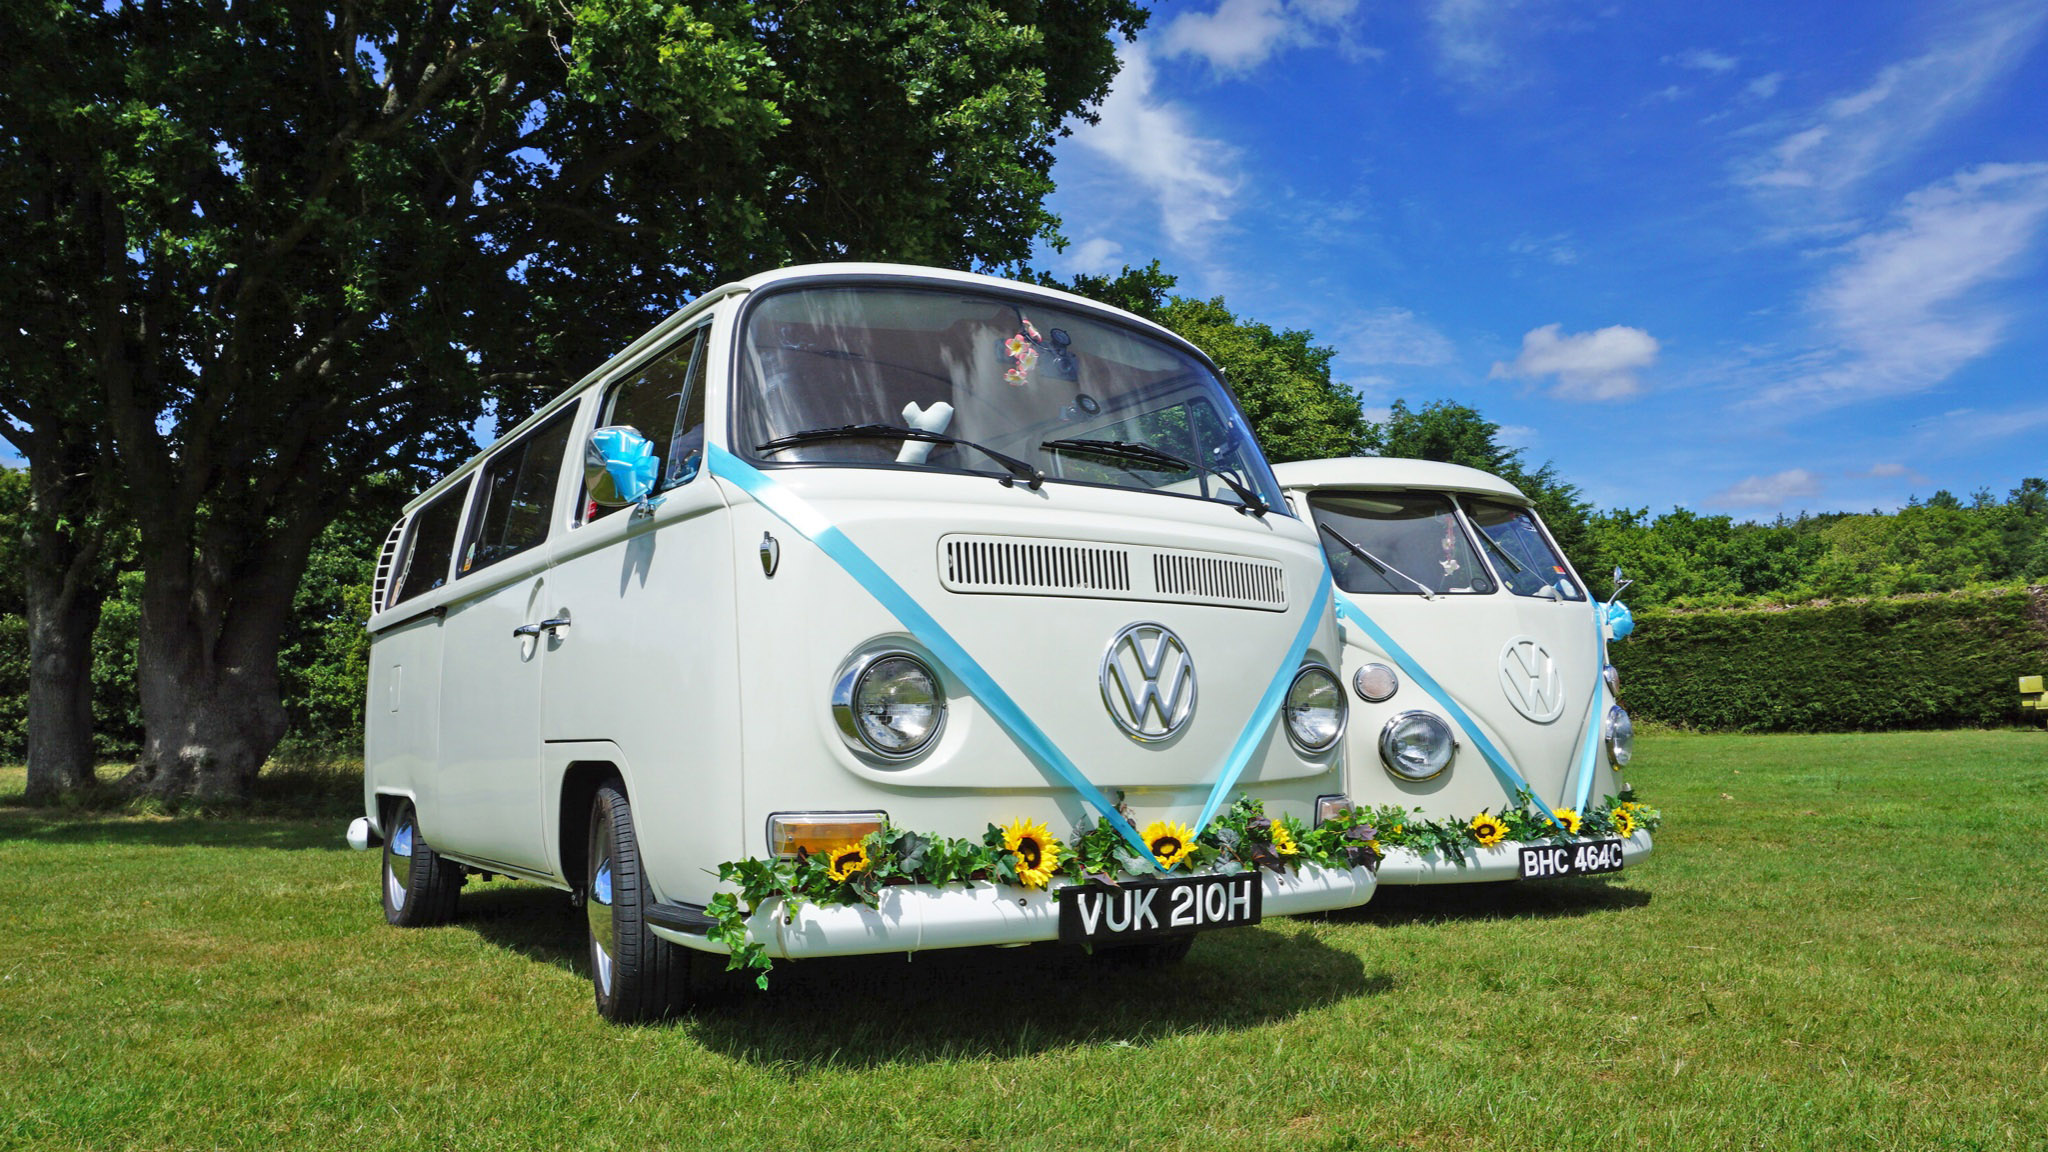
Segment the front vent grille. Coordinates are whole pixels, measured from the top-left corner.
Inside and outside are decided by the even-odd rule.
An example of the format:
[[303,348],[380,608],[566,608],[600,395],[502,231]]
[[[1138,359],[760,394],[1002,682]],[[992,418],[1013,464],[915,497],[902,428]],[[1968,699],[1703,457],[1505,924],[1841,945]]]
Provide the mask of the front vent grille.
[[1155,586],[1160,595],[1225,602],[1285,606],[1286,594],[1283,568],[1274,564],[1231,559],[1199,554],[1161,552],[1153,556]]
[[942,585],[955,593],[1057,596],[1144,601],[1164,600],[1279,611],[1289,606],[1284,567],[1278,563],[1225,555],[1110,543],[960,534],[941,539],[938,560]]
[[406,520],[402,518],[388,535],[380,553],[375,572],[371,604],[373,614],[386,606],[386,598],[389,591],[393,567]]
[[1131,591],[1131,566],[1128,550],[1090,545],[949,536],[944,543],[945,585],[959,591],[998,591],[1081,594]]

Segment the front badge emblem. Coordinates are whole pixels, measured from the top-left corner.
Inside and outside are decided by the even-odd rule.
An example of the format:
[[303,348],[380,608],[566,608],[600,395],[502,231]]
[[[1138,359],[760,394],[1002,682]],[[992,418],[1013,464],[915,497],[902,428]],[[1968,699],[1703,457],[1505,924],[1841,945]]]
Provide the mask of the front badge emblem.
[[1562,678],[1556,660],[1538,640],[1527,636],[1519,636],[1508,641],[1501,652],[1499,666],[1502,689],[1509,702],[1526,717],[1539,723],[1550,723],[1560,716],[1565,705]]
[[1103,700],[1113,720],[1130,736],[1144,742],[1164,741],[1180,732],[1191,718],[1196,705],[1197,685],[1192,659],[1180,637],[1158,623],[1142,622],[1127,626],[1114,637],[1103,659],[1100,678]]

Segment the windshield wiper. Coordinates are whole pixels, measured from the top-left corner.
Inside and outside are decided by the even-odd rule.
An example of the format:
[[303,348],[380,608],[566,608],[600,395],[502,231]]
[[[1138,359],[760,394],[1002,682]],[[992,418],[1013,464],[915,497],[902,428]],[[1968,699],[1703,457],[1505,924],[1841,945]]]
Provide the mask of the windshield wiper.
[[1383,577],[1390,573],[1400,576],[1417,587],[1423,595],[1433,599],[1438,593],[1407,573],[1380,559],[1335,529],[1326,524],[1318,523],[1318,529],[1327,534],[1350,552],[1376,569]]
[[865,423],[805,430],[769,440],[754,446],[757,452],[767,454],[806,444],[841,439],[900,439],[973,448],[1001,464],[1011,475],[998,479],[1005,487],[1011,486],[1018,480],[1024,481],[1029,489],[1036,490],[1042,486],[1045,477],[1040,470],[1025,462],[974,442],[942,433],[882,423]]
[[1519,574],[1526,572],[1526,567],[1517,561],[1500,545],[1482,528],[1478,533],[1480,539],[1499,557],[1506,562],[1514,573]]
[[1040,449],[1081,452],[1155,467],[1161,470],[1207,473],[1222,481],[1241,500],[1242,510],[1254,516],[1264,516],[1270,509],[1256,492],[1221,470],[1190,461],[1146,444],[1112,440],[1071,438],[1041,442]]

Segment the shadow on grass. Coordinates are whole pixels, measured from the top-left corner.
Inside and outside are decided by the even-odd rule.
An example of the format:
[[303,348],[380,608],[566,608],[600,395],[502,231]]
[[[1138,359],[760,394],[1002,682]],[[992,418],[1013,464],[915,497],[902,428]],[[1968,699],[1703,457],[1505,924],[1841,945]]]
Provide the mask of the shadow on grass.
[[1649,892],[1594,878],[1559,879],[1447,885],[1381,886],[1369,903],[1358,908],[1322,914],[1316,918],[1338,923],[1368,923],[1388,926],[1494,920],[1573,918],[1603,911],[1647,906],[1653,898]]
[[[765,994],[734,974],[715,973],[723,958],[705,957],[696,1012],[674,1025],[713,1051],[755,1064],[799,1071],[818,1067],[851,1068],[981,1057],[1011,1058],[1082,1045],[1134,1046],[1189,1032],[1232,1030],[1264,1025],[1341,1000],[1387,992],[1395,986],[1392,976],[1367,972],[1360,956],[1331,947],[1310,933],[1286,933],[1258,927],[1216,931],[1200,936],[1186,962],[1159,971],[1127,966],[1054,944],[931,951],[908,959],[901,954],[777,963]],[[459,923],[501,947],[588,977],[582,914],[560,893],[517,884],[465,892]]]
[[185,815],[171,817],[134,815],[125,813],[10,806],[0,807],[0,842],[23,841],[54,845],[90,845],[175,848],[190,847],[262,848],[280,850],[347,850],[343,826],[331,820],[315,821],[208,817]]

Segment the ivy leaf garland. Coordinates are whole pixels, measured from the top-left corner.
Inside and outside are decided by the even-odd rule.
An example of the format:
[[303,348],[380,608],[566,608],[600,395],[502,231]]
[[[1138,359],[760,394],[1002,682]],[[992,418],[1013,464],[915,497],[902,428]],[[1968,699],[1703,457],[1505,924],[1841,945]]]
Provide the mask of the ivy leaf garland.
[[[781,919],[788,924],[805,904],[878,907],[882,889],[907,884],[942,886],[981,881],[1022,888],[1015,855],[1004,847],[1003,828],[990,823],[979,841],[921,834],[888,826],[824,855],[807,853],[771,860],[751,858],[720,864],[717,877],[738,890],[716,894],[705,909],[717,921],[706,938],[729,949],[728,970],[754,972],[757,985],[765,990],[772,965],[764,943],[749,932],[748,919],[763,906],[779,899]],[[1200,835],[1185,858],[1189,871],[1228,874],[1260,867],[1280,874],[1309,865],[1335,869],[1376,868],[1389,848],[1437,852],[1464,867],[1468,848],[1478,844],[1473,821],[1431,820],[1398,806],[1341,809],[1312,829],[1290,816],[1267,817],[1259,800],[1241,797]],[[1155,874],[1153,863],[1140,859],[1113,827],[1086,819],[1060,847],[1056,878],[1067,883],[1098,882],[1114,886],[1124,879]],[[1659,827],[1662,813],[1624,794],[1605,797],[1601,806],[1580,815],[1580,838],[1606,838]],[[1505,840],[1523,843],[1572,840],[1534,810],[1534,798],[1526,793],[1497,813],[1481,812],[1506,828]]]

